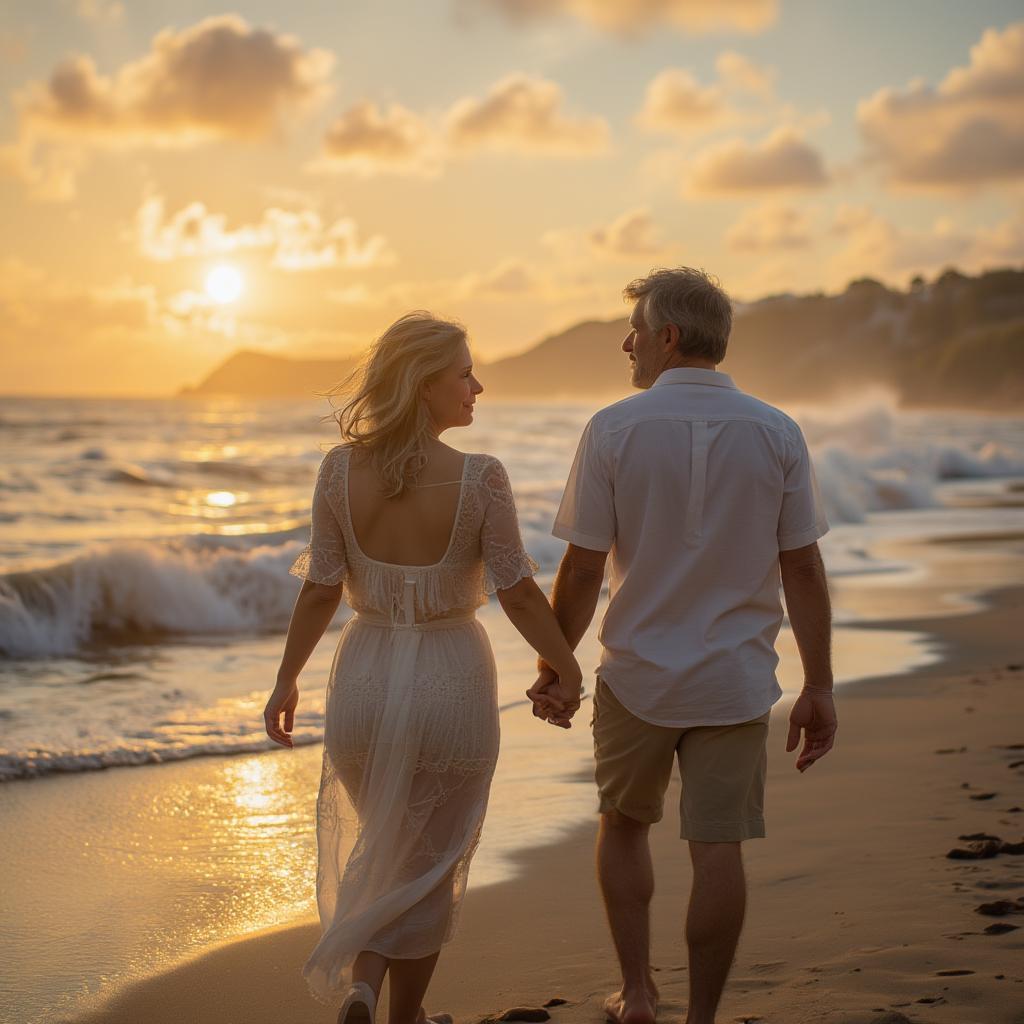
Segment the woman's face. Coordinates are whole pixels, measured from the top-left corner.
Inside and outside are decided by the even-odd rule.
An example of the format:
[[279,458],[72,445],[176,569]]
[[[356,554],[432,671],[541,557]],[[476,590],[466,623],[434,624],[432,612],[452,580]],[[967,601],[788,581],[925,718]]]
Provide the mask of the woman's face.
[[430,382],[424,385],[424,400],[438,433],[451,427],[471,425],[473,419],[473,407],[477,395],[484,389],[473,374],[472,359],[467,342],[463,340],[454,361]]

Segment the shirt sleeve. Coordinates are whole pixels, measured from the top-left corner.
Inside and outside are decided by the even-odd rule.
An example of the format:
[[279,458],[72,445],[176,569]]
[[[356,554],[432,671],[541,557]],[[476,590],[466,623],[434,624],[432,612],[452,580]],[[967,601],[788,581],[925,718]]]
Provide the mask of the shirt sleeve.
[[505,467],[498,459],[492,459],[481,476],[484,494],[484,510],[480,536],[482,557],[485,569],[485,591],[489,594],[512,587],[518,581],[537,572],[540,566],[525,550],[521,537],[513,492]]
[[329,499],[328,492],[336,471],[333,459],[329,453],[321,462],[316,481],[312,500],[310,541],[289,569],[290,573],[312,582],[332,586],[342,583],[347,576],[346,548],[342,528]]
[[794,425],[792,434],[787,441],[787,463],[785,467],[783,496],[777,533],[779,550],[789,550],[809,545],[827,533],[830,528],[825,515],[824,504],[805,439],[798,426]]
[[614,484],[610,463],[600,442],[600,436],[592,417],[583,431],[552,529],[553,535],[581,547],[606,552],[610,550],[615,539],[616,525],[614,498]]

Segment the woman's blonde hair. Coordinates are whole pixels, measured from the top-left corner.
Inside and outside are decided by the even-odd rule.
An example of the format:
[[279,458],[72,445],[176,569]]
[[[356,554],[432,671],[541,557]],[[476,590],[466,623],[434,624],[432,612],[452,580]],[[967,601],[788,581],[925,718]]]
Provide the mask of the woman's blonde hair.
[[467,335],[465,327],[457,322],[438,318],[423,310],[416,310],[399,318],[378,337],[353,371],[340,383],[326,392],[328,396],[352,395],[331,414],[338,424],[343,441],[367,452],[381,480],[386,498],[400,496],[409,484],[414,483],[427,458],[424,441],[430,434],[430,413],[421,398],[422,384],[430,382],[451,365]]

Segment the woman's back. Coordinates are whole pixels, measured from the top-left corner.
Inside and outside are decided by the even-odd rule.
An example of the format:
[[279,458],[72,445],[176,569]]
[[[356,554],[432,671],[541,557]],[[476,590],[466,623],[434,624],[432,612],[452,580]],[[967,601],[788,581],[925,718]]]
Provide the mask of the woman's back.
[[366,453],[353,451],[349,460],[347,500],[353,530],[363,553],[376,561],[404,566],[429,566],[441,562],[449,548],[459,507],[465,469],[469,456],[445,446],[432,452],[420,471],[416,484],[408,487],[399,497],[384,496],[379,475]]
[[417,623],[470,611],[487,602],[487,595],[511,586],[539,568],[523,548],[510,482],[501,461],[487,454],[451,455],[463,459],[458,483],[448,485],[440,471],[452,472],[452,463],[438,462],[425,483],[439,485],[418,488],[388,508],[372,468],[353,445],[339,444],[323,458],[314,493],[311,541],[290,571],[305,578],[331,585],[343,582],[348,603],[357,612],[397,622],[412,615]]

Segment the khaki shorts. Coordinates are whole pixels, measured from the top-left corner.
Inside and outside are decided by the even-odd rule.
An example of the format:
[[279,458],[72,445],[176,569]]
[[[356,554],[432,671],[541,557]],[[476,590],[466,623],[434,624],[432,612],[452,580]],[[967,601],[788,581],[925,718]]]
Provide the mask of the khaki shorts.
[[680,807],[681,838],[705,842],[730,842],[765,836],[763,808],[767,760],[766,743],[770,711],[755,719],[731,725],[678,728],[653,725],[636,717],[623,707],[605,681],[598,677],[593,698],[593,730],[600,814],[614,810],[639,822],[654,823],[662,819],[664,798],[671,775],[673,759],[678,759],[682,784]]

